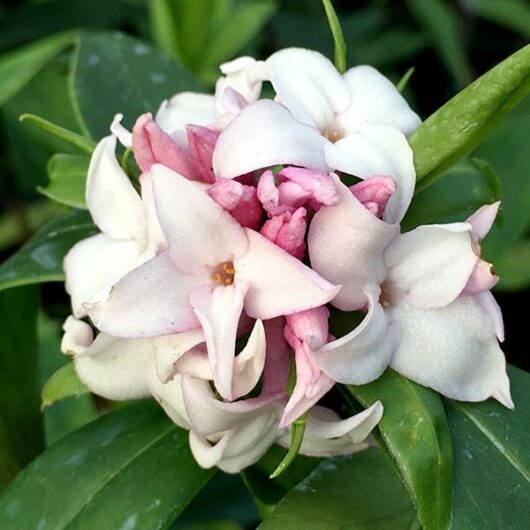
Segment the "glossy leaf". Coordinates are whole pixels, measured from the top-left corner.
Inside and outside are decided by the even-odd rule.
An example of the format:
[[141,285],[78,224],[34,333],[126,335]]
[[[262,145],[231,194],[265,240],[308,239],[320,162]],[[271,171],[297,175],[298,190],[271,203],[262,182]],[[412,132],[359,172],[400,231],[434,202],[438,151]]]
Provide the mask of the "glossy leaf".
[[485,528],[512,529],[526,528],[530,519],[530,464],[528,419],[530,415],[530,375],[514,367],[508,367],[515,410],[509,411],[493,400],[477,404],[451,401],[446,403],[455,456],[454,469],[453,520],[451,530],[481,530]]
[[415,511],[408,494],[390,463],[381,450],[373,447],[356,455],[325,460],[304,480],[283,498],[274,510],[259,527],[259,530],[333,530],[339,529],[358,530],[410,530],[416,517]]
[[501,185],[499,179],[489,164],[483,161],[472,159],[467,159],[456,164],[430,186],[417,194],[412,202],[402,223],[402,229],[408,231],[420,225],[425,224],[444,222],[462,221],[484,204],[491,204],[501,198]]
[[48,173],[50,181],[48,185],[43,188],[39,188],[40,192],[55,201],[70,206],[81,209],[87,209],[85,195],[86,181],[89,162],[89,157],[81,155],[57,154],[50,159],[48,166]]
[[178,47],[176,23],[171,6],[171,0],[151,0],[148,4],[150,20],[150,24],[151,34],[154,42],[158,48],[171,57],[176,59],[179,58],[179,51]]
[[0,499],[0,528],[15,528],[19,530],[66,530],[94,528],[110,529],[127,528],[155,529],[166,527],[183,509],[215,472],[198,468],[189,450],[187,433],[174,425],[154,402],[148,401],[125,407],[106,415],[68,436],[49,448],[24,470]]
[[378,426],[381,438],[396,464],[416,506],[420,521],[425,530],[449,528],[451,503],[452,481],[452,446],[446,417],[440,397],[436,392],[421,386],[388,369],[379,379],[366,385],[355,386],[351,385],[347,387],[351,394],[367,408],[379,399],[384,405],[384,415]]
[[69,32],[50,37],[30,44],[0,57],[0,106],[14,95],[32,79],[50,61],[63,50],[74,44],[75,38],[75,33]]
[[508,290],[518,290],[530,287],[530,238],[523,238],[510,249],[502,255],[499,259],[495,261],[495,269],[500,278],[499,284],[497,285],[497,289]]
[[447,0],[407,0],[406,3],[411,13],[424,30],[426,36],[438,53],[442,61],[459,86],[463,87],[470,81],[471,76],[458,26],[459,22],[457,13],[449,6]]
[[30,114],[23,114],[20,118],[20,122],[28,122],[37,126],[49,134],[71,145],[88,154],[92,153],[96,145],[93,141],[83,136],[55,124],[41,117]]
[[425,187],[455,162],[462,158],[480,143],[485,137],[500,121],[516,105],[530,92],[530,46],[529,44],[500,63],[463,90],[422,123],[409,138],[413,151],[419,189]]
[[6,442],[18,464],[22,467],[28,462],[41,450],[43,443],[39,397],[38,351],[36,334],[37,292],[33,287],[24,287],[0,292],[0,422],[5,427],[4,432]]
[[90,391],[83,382],[79,379],[73,362],[69,362],[60,368],[48,381],[44,387],[41,394],[42,408],[47,407],[56,402],[69,397],[78,396],[88,393]]
[[146,112],[155,113],[162,101],[178,92],[189,90],[199,90],[200,86],[191,73],[164,54],[140,40],[116,32],[89,34],[81,37],[75,56],[72,78],[72,90],[82,128],[90,137],[96,140],[108,134],[111,121],[116,113],[124,113],[124,125],[130,128],[139,115]]
[[87,212],[74,211],[53,219],[38,231],[19,251],[0,265],[0,291],[7,288],[22,285],[63,280],[62,260],[67,252],[76,242],[97,232]]

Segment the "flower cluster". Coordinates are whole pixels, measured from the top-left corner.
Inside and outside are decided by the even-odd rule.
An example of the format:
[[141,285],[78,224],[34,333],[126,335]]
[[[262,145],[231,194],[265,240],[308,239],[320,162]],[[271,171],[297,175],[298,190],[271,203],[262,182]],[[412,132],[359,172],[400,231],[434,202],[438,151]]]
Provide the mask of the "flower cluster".
[[[480,241],[492,226],[499,204],[485,205],[465,222],[423,226],[402,234],[399,227],[412,198],[415,181],[413,158],[407,137],[421,122],[391,82],[369,66],[357,66],[342,75],[321,54],[303,49],[285,49],[260,62],[245,56],[222,66],[215,94],[180,93],[162,104],[157,113],[138,116],[131,133],[122,126],[119,114],[92,154],[85,194],[90,212],[101,233],[79,242],[67,255],[64,264],[73,312],[64,325],[63,351],[73,355],[77,373],[93,392],[113,400],[154,396],[176,424],[189,430],[191,450],[200,465],[236,472],[258,460],[274,442],[289,447],[292,423],[305,414],[306,428],[300,453],[311,455],[347,454],[361,448],[384,412],[380,402],[346,420],[316,403],[337,383],[364,384],[376,379],[388,367],[453,399],[477,401],[492,397],[512,408],[504,357],[497,342],[503,338],[502,316],[489,290],[498,281],[490,265],[481,258]],[[361,323],[342,337],[331,336],[328,326],[331,309],[364,312]],[[116,158],[117,140],[132,151],[141,173],[138,182],[131,180]],[[271,82],[275,99],[260,99],[263,82]]]

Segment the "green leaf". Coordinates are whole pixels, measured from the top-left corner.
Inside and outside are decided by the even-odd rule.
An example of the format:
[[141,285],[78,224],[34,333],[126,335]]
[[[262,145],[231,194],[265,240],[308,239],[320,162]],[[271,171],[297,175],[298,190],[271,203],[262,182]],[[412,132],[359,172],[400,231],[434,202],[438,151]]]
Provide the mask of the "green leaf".
[[407,0],[406,4],[411,12],[425,32],[434,47],[437,51],[446,67],[460,87],[466,86],[472,78],[467,61],[461,37],[458,30],[459,21],[455,12],[444,0]]
[[332,34],[334,43],[334,62],[337,69],[340,73],[344,73],[347,68],[347,48],[341,25],[332,3],[331,0],[322,0],[323,5]]
[[23,114],[20,118],[20,122],[28,122],[37,126],[51,135],[63,141],[76,147],[80,150],[88,154],[92,153],[96,144],[92,140],[55,124],[45,119],[35,115],[29,114]]
[[5,434],[8,438],[17,463],[22,467],[34,457],[42,449],[43,439],[39,401],[39,392],[38,355],[36,331],[37,293],[33,287],[24,287],[5,291],[0,294],[0,408],[0,421],[5,427]]
[[499,178],[488,163],[475,159],[468,159],[457,163],[430,186],[416,195],[413,200],[402,223],[403,230],[407,231],[420,225],[434,223],[458,221],[462,221],[484,204],[490,204],[498,200],[501,195],[501,186]]
[[396,85],[396,88],[399,93],[403,93],[411,78],[415,71],[415,67],[411,67],[404,74]]
[[450,401],[446,403],[455,456],[454,467],[453,522],[451,530],[509,529],[527,528],[530,517],[530,434],[527,421],[530,416],[530,375],[514,367],[508,367],[515,410],[509,411],[493,400],[477,404]]
[[499,284],[495,287],[498,289],[507,290],[520,290],[530,287],[530,239],[526,238],[516,243],[513,247],[503,254],[499,259],[495,261],[495,269],[500,278]]
[[81,211],[75,211],[59,216],[53,219],[43,227],[15,254],[0,265],[0,291],[6,288],[30,284],[64,280],[64,275],[62,267],[62,260],[70,248],[80,240],[94,234],[97,230],[92,222],[88,213]]
[[458,94],[422,123],[409,138],[414,154],[416,172],[419,188],[424,188],[453,163],[462,158],[480,143],[511,109],[515,107],[530,91],[530,45],[527,45],[486,73]]
[[263,27],[269,21],[276,11],[278,7],[276,2],[269,0],[252,0],[240,5],[230,12],[219,28],[217,32],[213,34],[207,45],[203,62],[207,67],[211,67],[218,71],[219,64],[231,58],[256,36]]
[[436,392],[416,384],[389,369],[379,379],[369,384],[357,386],[349,385],[347,390],[367,408],[379,399],[384,405],[384,415],[378,426],[381,437],[388,451],[394,460],[417,508],[420,521],[425,530],[448,528],[450,519],[452,480],[452,448],[446,416],[440,397]]
[[525,37],[530,39],[530,6],[526,0],[474,0],[471,2],[464,4],[469,10],[484,18],[496,23],[503,25],[509,29],[519,33]]
[[358,530],[410,530],[416,515],[408,494],[396,473],[380,449],[371,448],[354,455],[325,460],[304,480],[282,499],[268,518],[259,526],[259,530],[335,530],[339,529]]
[[178,92],[189,90],[199,90],[200,86],[192,74],[181,65],[172,61],[169,57],[140,40],[116,32],[89,34],[81,37],[74,59],[71,83],[72,93],[82,128],[91,138],[98,139],[108,134],[110,124],[115,114],[119,112],[124,114],[124,125],[130,128],[139,115],[146,112],[155,113],[162,101]]
[[178,515],[215,472],[199,468],[189,450],[187,433],[174,425],[153,401],[127,406],[106,415],[64,438],[49,448],[24,470],[0,499],[0,528],[15,528],[19,530],[66,530],[95,528],[108,529],[140,528],[144,530],[164,528]]
[[85,195],[86,181],[90,159],[82,155],[56,154],[50,160],[48,164],[48,173],[50,181],[46,188],[39,187],[40,192],[55,201],[70,206],[81,209],[87,209]]
[[56,402],[69,397],[84,395],[90,391],[83,382],[79,379],[73,362],[69,362],[59,369],[47,382],[42,391],[41,397],[42,407],[45,408]]
[[170,0],[152,0],[148,3],[151,33],[153,40],[157,47],[172,58],[179,59],[179,54],[176,24]]
[[2,105],[22,88],[47,64],[57,55],[66,48],[73,45],[77,34],[73,32],[66,32],[30,44],[18,50],[9,53],[0,57],[0,105]]
[[307,422],[307,414],[304,414],[296,419],[291,426],[291,434],[290,445],[288,451],[276,468],[270,475],[271,480],[276,478],[286,471],[286,470],[293,462],[298,454],[303,441]]

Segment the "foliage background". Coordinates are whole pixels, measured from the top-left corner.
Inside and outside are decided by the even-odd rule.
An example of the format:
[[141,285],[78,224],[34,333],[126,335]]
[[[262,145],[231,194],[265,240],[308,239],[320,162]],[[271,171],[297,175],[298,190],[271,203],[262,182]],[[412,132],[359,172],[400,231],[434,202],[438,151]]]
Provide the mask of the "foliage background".
[[[0,262],[16,252],[35,230],[63,209],[42,195],[54,166],[48,162],[53,153],[79,154],[78,150],[18,118],[23,113],[36,114],[74,132],[83,132],[69,96],[71,49],[66,48],[33,75],[34,66],[28,64],[28,82],[16,87],[9,66],[9,55],[36,40],[70,30],[118,30],[152,43],[195,73],[205,87],[211,87],[217,75],[217,63],[245,53],[261,58],[284,46],[305,46],[333,56],[333,44],[320,0],[236,0],[232,1],[180,0],[35,0],[31,1],[4,1],[0,7],[0,132]],[[530,38],[530,5],[524,0],[400,0],[335,1],[347,40],[349,65],[369,63],[396,82],[412,67],[416,68],[404,95],[424,119],[471,81],[526,44]],[[0,293],[0,458],[0,483],[7,484],[37,453],[112,406],[85,396],[60,401],[41,413],[39,405],[42,386],[66,360],[59,352],[60,324],[69,312],[67,297],[60,283],[46,283],[39,287],[16,288]],[[511,364],[528,369],[526,324],[521,317],[529,303],[530,273],[530,153],[529,145],[530,97],[526,98],[471,156],[491,163],[491,202],[499,194],[503,201],[502,216],[485,243],[486,259],[495,263],[502,280],[495,293],[504,313],[507,339],[503,347]],[[190,525],[206,501],[222,530],[254,526],[257,515],[255,504],[239,478],[223,476],[210,483],[179,520],[178,527],[203,528]],[[3,445],[2,439],[6,431],[15,439]],[[231,503],[219,502],[229,496]]]

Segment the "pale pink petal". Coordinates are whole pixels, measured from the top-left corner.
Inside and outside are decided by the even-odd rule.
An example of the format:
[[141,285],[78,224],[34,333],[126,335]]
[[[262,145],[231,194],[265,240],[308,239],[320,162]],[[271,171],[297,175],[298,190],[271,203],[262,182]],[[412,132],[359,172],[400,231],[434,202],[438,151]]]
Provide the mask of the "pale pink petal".
[[198,327],[199,323],[189,302],[189,296],[193,290],[205,283],[205,277],[188,275],[178,272],[167,253],[162,253],[128,274],[114,286],[107,301],[91,304],[85,304],[88,313],[95,325],[101,330],[111,335],[125,337],[150,337],[177,333]]
[[260,176],[257,187],[257,197],[265,210],[270,216],[280,215],[286,212],[293,212],[296,208],[289,203],[280,203],[280,193],[275,181],[275,177],[271,170],[267,170]]
[[306,217],[307,215],[305,208],[299,208],[293,213],[286,212],[280,215],[273,216],[270,220],[266,221],[261,229],[260,233],[266,238],[296,258],[303,259],[305,252],[305,236],[307,225]]
[[194,160],[197,169],[202,180],[211,183],[215,181],[215,177],[213,173],[212,162],[213,153],[219,133],[208,128],[196,125],[187,125],[186,130],[189,150],[190,154]]
[[117,161],[115,153],[116,145],[116,139],[113,135],[102,139],[95,148],[91,158],[87,176],[86,195],[87,204],[95,224],[105,233],[113,239],[136,239],[142,242],[146,237],[146,222],[144,209],[141,199],[130,182],[128,177]]
[[86,349],[82,355],[74,357],[74,362],[77,374],[81,380],[93,392],[110,400],[125,400],[142,398],[150,395],[146,377],[147,372],[152,368],[153,358],[152,348],[150,339],[123,339],[100,333],[96,338],[91,346]]
[[350,103],[350,96],[348,88],[342,77],[330,61],[318,52],[300,48],[288,48],[272,54],[265,62],[265,71],[266,79],[271,81],[279,100],[301,121],[322,130],[333,121],[336,115],[345,111]]
[[351,104],[347,110],[340,116],[338,121],[348,132],[360,121],[376,124],[389,125],[398,129],[407,135],[420,125],[421,121],[417,114],[411,110],[407,102],[397,90],[395,85],[371,66],[361,65],[349,69],[343,76],[350,92]]
[[162,383],[169,381],[174,375],[176,370],[175,365],[182,356],[206,340],[202,329],[198,328],[176,334],[153,338],[153,348],[156,371],[159,378]]
[[329,335],[329,328],[328,324],[329,314],[329,310],[324,306],[285,316],[287,325],[295,336],[301,341],[307,344],[312,351],[319,349],[327,342]]
[[322,207],[314,216],[309,229],[308,238],[308,247],[311,264],[314,270],[331,282],[343,287],[331,303],[339,308],[346,311],[364,308],[367,300],[363,290],[366,284],[371,283],[379,284],[385,279],[387,270],[383,257],[384,249],[399,231],[398,225],[390,225],[376,218],[357,200],[347,187],[336,177],[336,186],[341,199],[339,205],[328,207]]
[[506,361],[495,336],[488,315],[473,295],[462,295],[449,305],[440,308],[428,310],[418,310],[403,305],[390,309],[391,317],[400,326],[401,340],[390,365],[401,374],[450,398],[465,401],[480,401],[493,397],[509,408],[514,408],[510,396],[509,381],[506,371]]
[[112,122],[110,128],[111,133],[118,138],[119,142],[125,147],[128,148],[132,147],[132,136],[131,132],[126,129],[121,123],[124,117],[122,113],[117,113],[114,117]]
[[378,378],[386,369],[399,342],[399,330],[392,324],[383,308],[378,301],[380,290],[378,286],[372,284],[365,287],[365,292],[369,302],[368,313],[360,324],[348,334],[330,342],[313,352],[314,362],[335,381],[347,384],[366,384]]
[[[182,375],[178,373],[171,380],[166,383],[162,383],[154,370],[150,370],[147,376],[147,383],[151,393],[164,410],[171,420],[179,426],[185,429],[190,429],[190,424],[184,403],[182,388]],[[195,380],[198,385],[209,386],[208,381]]]
[[107,297],[113,285],[126,275],[130,271],[143,263],[152,257],[155,252],[144,252],[143,244],[132,240],[118,240],[112,239],[105,234],[101,233],[83,240],[76,244],[66,255],[63,263],[66,279],[65,287],[71,298],[72,309],[75,316],[81,318],[87,314],[83,304],[94,299],[103,300]]
[[380,125],[363,124],[362,128],[348,135],[334,143],[327,143],[325,150],[326,163],[333,169],[345,172],[363,179],[376,175],[390,176],[395,182],[398,188],[389,200],[382,219],[390,223],[397,223],[402,220],[413,196],[416,179],[412,151],[404,135],[398,130],[390,126]]
[[206,126],[214,122],[214,97],[210,95],[190,92],[183,92],[177,94],[170,99],[163,101],[159,109],[156,114],[155,121],[165,132],[172,136],[179,132],[184,130],[187,124],[192,124]]
[[206,437],[190,429],[189,436],[189,445],[195,460],[203,469],[208,469],[217,465],[221,459],[228,443],[233,432],[231,431],[222,434],[219,440],[214,443],[210,443]]
[[76,318],[70,314],[65,321],[62,328],[64,332],[61,343],[61,351],[66,354],[71,355],[80,355],[93,343],[94,337],[93,331],[90,325],[83,321]]
[[463,291],[465,294],[477,294],[481,292],[488,291],[494,287],[499,282],[499,277],[494,273],[493,266],[489,263],[479,258],[476,263],[474,268]]
[[390,198],[397,189],[395,182],[392,178],[383,176],[372,176],[350,187],[350,190],[359,201],[373,214],[380,219],[385,211],[388,202]]
[[504,325],[501,309],[490,291],[478,293],[474,296],[474,300],[481,306],[488,316],[493,330],[499,341],[503,342],[505,338]]
[[191,349],[183,355],[174,363],[176,373],[187,374],[192,377],[206,380],[213,381],[214,377],[208,356],[206,352],[199,349]]
[[284,409],[279,425],[280,428],[284,428],[290,425],[310,408],[318,401],[333,387],[335,382],[324,373],[320,369],[314,362],[311,356],[311,352],[308,346],[295,337],[293,331],[288,325],[285,330],[285,335],[295,352],[296,374],[296,382],[292,393]]
[[478,240],[482,240],[490,230],[498,213],[501,202],[498,201],[492,204],[483,206],[468,218],[467,220],[472,226],[472,233]]
[[462,292],[470,277],[478,259],[472,248],[469,222],[443,225],[427,225],[419,227],[394,239],[385,252],[385,258],[388,268],[387,287],[388,295],[392,304],[403,302],[418,308],[426,309],[445,306],[453,301]]
[[[280,180],[284,180],[296,184],[306,192],[311,199],[320,205],[325,205],[329,206],[337,204],[339,200],[339,196],[337,192],[332,174],[325,172],[315,171],[311,169],[292,167],[286,167],[279,172],[278,176]],[[280,196],[282,200],[282,186],[280,186]]]
[[234,218],[209,197],[199,184],[192,182],[160,165],[156,165],[151,169],[156,209],[160,223],[168,244],[168,249],[174,263],[180,270],[192,273],[198,273],[217,266],[221,263],[232,261],[245,252],[248,243],[243,229]]
[[150,172],[146,172],[140,175],[140,179],[142,200],[143,201],[146,214],[148,239],[148,246],[154,249],[156,253],[167,249],[167,244],[160,225],[156,211],[153,193],[152,181]]
[[340,288],[332,285],[304,264],[284,251],[256,232],[246,229],[249,245],[247,252],[240,258],[233,261],[236,271],[236,281],[248,281],[250,287],[245,300],[245,309],[248,315],[254,318],[267,319],[300,311],[324,305],[334,297]]
[[158,124],[154,122],[151,113],[147,113],[140,116],[137,120],[133,128],[132,135],[132,145],[135,158],[141,171],[149,171],[153,165],[159,163],[184,176],[191,179],[198,179],[199,176],[194,163],[189,154],[165,133]]
[[324,146],[327,141],[317,130],[296,120],[288,110],[280,104],[266,100],[261,100],[246,107],[220,134],[213,156],[213,166],[216,177],[233,178],[263,168],[280,164],[291,164],[324,171],[329,169],[324,160]]
[[254,327],[244,348],[235,358],[234,362],[232,388],[232,393],[233,399],[237,399],[246,395],[252,391],[257,384],[262,374],[265,362],[266,348],[266,339],[264,326],[261,320],[256,320]]
[[227,211],[244,227],[256,229],[260,226],[263,216],[263,212],[257,196],[256,187],[245,185],[233,179],[219,179],[208,189],[208,193],[221,207]]
[[191,378],[187,375],[182,377],[182,389],[185,406],[193,429],[199,433],[208,436],[237,427],[244,421],[262,414],[264,409],[274,406],[282,399],[282,395],[272,395],[228,403],[222,402],[217,399],[208,385],[204,385],[202,381]]
[[233,285],[214,287],[204,286],[194,291],[190,297],[190,301],[196,315],[202,326],[206,340],[208,354],[212,368],[216,388],[222,397],[228,400],[234,399],[232,384],[234,369],[235,345],[238,324],[243,307],[243,302],[248,289],[248,283],[237,278]]

